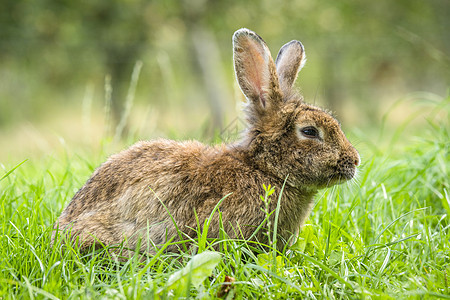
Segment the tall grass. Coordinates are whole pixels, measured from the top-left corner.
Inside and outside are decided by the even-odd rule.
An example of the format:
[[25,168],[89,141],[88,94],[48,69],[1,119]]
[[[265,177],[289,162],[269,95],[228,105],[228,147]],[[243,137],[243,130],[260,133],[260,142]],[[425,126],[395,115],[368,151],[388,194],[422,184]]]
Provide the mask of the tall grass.
[[[400,140],[401,132],[391,141],[397,145],[384,152],[364,142],[366,137],[358,136],[366,150],[358,179],[348,184],[324,190],[317,198],[315,207],[296,244],[279,253],[273,245],[265,249],[244,241],[229,239],[224,235],[221,241],[205,240],[206,232],[199,232],[195,241],[199,250],[197,256],[188,251],[178,254],[171,254],[160,251],[143,259],[138,254],[121,263],[105,249],[83,254],[75,247],[68,246],[64,251],[57,245],[50,247],[51,226],[63,208],[102,159],[87,159],[93,155],[75,155],[69,152],[56,157],[44,157],[40,160],[8,163],[0,176],[0,299],[20,298],[43,299],[107,297],[120,299],[189,297],[200,298],[296,298],[300,297],[341,299],[366,298],[450,298],[450,223],[448,217],[450,213],[449,159],[450,133],[448,114],[450,110],[449,98],[435,105],[446,118],[430,119],[428,125],[416,133],[413,139],[405,137]],[[220,255],[211,247],[220,242]],[[270,187],[267,191],[265,199],[270,198]],[[276,233],[270,239],[276,241]]]

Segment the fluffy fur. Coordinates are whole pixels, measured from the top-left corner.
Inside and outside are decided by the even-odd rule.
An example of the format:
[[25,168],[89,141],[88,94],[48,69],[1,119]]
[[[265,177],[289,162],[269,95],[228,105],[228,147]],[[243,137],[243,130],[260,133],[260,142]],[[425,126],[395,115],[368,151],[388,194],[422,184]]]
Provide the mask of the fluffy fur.
[[[88,181],[75,195],[56,222],[55,227],[69,235],[72,239],[79,238],[81,247],[89,247],[98,242],[108,245],[119,244],[126,238],[130,248],[136,247],[138,240],[143,239],[141,251],[148,251],[146,241],[150,240],[157,245],[161,245],[171,238],[180,239],[167,209],[184,235],[194,237],[197,228],[196,215],[202,225],[220,199],[229,195],[220,205],[224,229],[229,236],[248,239],[266,217],[260,195],[264,195],[263,184],[276,187],[270,209],[274,210],[283,182],[287,179],[281,198],[281,206],[278,223],[278,233],[285,242],[295,237],[311,210],[314,196],[318,189],[344,182],[354,176],[359,160],[359,155],[344,135],[337,120],[322,109],[304,103],[302,97],[292,90],[297,75],[305,61],[304,47],[299,41],[291,41],[281,48],[275,64],[265,42],[255,33],[247,29],[239,29],[233,36],[234,63],[237,80],[247,99],[246,114],[248,126],[241,140],[231,145],[208,146],[195,141],[178,142],[164,139],[138,143],[126,150],[112,156],[96,170]],[[208,233],[208,237],[219,237],[219,222],[217,213],[211,223]],[[261,229],[254,238],[262,242],[268,242]],[[173,245],[167,250],[178,251],[177,246]]]

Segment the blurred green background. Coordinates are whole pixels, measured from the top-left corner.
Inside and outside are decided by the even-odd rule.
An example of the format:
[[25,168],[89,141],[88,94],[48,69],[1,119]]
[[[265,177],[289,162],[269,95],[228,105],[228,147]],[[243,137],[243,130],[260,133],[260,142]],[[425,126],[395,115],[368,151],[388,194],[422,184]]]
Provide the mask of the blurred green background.
[[205,141],[213,141],[213,135],[226,139],[229,133],[242,127],[240,108],[243,98],[235,82],[233,71],[231,37],[235,30],[246,26],[265,38],[274,57],[283,44],[293,39],[301,40],[306,49],[308,61],[297,82],[307,101],[333,110],[346,128],[355,128],[363,132],[377,132],[384,115],[389,112],[389,125],[396,126],[411,116],[416,108],[411,103],[424,100],[438,102],[447,97],[450,75],[450,5],[448,0],[416,0],[342,1],[320,0],[272,1],[210,1],[206,0],[180,1],[95,0],[91,1],[50,0],[32,1],[2,0],[0,12],[0,162],[50,153],[62,145],[67,148],[86,147],[100,147],[100,141],[116,139],[128,144],[130,140],[153,138],[159,136],[174,138],[199,138]]

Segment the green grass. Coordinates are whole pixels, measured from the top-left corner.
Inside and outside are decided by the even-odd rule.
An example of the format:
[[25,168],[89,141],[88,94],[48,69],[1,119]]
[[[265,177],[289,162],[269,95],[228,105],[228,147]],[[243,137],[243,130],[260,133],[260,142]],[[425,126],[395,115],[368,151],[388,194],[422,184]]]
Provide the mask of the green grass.
[[[211,251],[212,241],[205,241],[205,234],[200,232],[197,242],[202,253],[194,257],[186,253],[177,255],[160,252],[142,261],[138,255],[121,264],[106,251],[98,251],[86,255],[69,246],[64,252],[58,245],[50,247],[51,227],[56,218],[73,195],[102,160],[101,155],[75,155],[70,152],[36,161],[25,161],[15,169],[20,162],[8,163],[0,175],[0,299],[21,298],[44,299],[105,297],[119,299],[189,297],[200,298],[215,298],[220,292],[223,297],[274,299],[296,298],[300,297],[349,299],[360,298],[374,299],[399,298],[450,298],[450,199],[449,164],[450,130],[448,120],[449,104],[448,99],[435,106],[444,117],[439,121],[432,119],[413,135],[405,135],[404,126],[394,133],[386,152],[369,142],[370,138],[359,135],[359,147],[365,149],[358,179],[348,184],[324,190],[317,198],[315,207],[297,243],[284,253],[272,251],[257,253],[251,251],[252,245],[244,241],[226,240],[222,242],[221,255]],[[224,284],[231,276],[235,280],[231,287]],[[271,196],[267,187],[266,198]]]

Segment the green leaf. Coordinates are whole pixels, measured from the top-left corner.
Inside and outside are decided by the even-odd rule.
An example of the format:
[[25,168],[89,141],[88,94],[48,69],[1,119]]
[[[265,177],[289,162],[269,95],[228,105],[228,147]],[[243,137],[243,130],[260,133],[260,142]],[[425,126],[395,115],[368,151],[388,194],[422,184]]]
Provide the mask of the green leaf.
[[173,274],[169,278],[166,286],[167,290],[185,290],[189,283],[198,288],[201,283],[209,276],[210,276],[213,270],[221,260],[221,254],[217,252],[211,251],[205,251],[201,253],[196,255],[188,262],[186,266]]
[[314,253],[314,245],[318,240],[315,234],[314,233],[313,227],[309,225],[304,225],[306,226],[303,226],[298,239],[296,243],[290,248],[294,250],[304,253],[308,253],[311,255],[315,254]]
[[[257,265],[258,265],[266,269],[271,270],[274,265],[273,255],[270,253],[262,253],[257,256]],[[277,267],[276,273],[280,276],[285,265],[282,256],[276,256],[276,262],[275,266]]]

